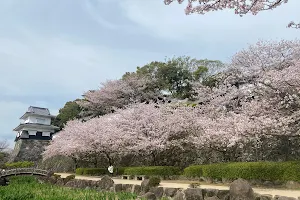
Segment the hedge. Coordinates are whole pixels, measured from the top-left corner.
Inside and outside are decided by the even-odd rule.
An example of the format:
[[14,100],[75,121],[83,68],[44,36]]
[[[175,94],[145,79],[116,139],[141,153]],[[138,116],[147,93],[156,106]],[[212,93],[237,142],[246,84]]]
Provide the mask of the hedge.
[[[126,175],[138,175],[157,176],[162,176],[164,177],[176,175],[180,175],[182,172],[180,168],[169,166],[153,166],[151,167],[123,167],[115,168],[114,170],[114,174],[121,175],[125,174]],[[75,171],[77,175],[103,175],[108,174],[108,170],[105,168],[77,168],[76,171]]]
[[[108,170],[105,168],[77,168],[75,171],[76,174],[79,175],[92,175],[97,176],[102,175],[109,174]],[[122,175],[124,172],[125,168],[121,167],[117,168],[114,168],[114,174]]]
[[19,168],[29,168],[34,166],[34,162],[26,161],[22,161],[24,162],[19,162],[5,163],[4,167],[5,165],[5,167],[10,169]]
[[292,161],[290,162],[247,162],[229,163],[225,163],[206,165],[197,165],[188,167],[184,169],[184,176],[189,177],[203,177],[217,179],[225,178],[230,179],[242,178],[248,180],[254,180],[273,181],[277,180],[282,181],[300,181],[300,161]]
[[168,166],[152,166],[150,167],[131,167],[125,168],[124,173],[124,174],[129,175],[140,175],[157,176],[169,176],[180,175],[181,173],[181,172],[180,168],[176,167]]

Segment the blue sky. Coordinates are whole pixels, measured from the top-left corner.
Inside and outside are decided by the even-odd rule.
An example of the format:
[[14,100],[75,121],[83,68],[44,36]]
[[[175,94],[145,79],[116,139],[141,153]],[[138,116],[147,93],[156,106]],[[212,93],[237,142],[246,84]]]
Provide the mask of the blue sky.
[[34,0],[2,0],[0,4],[0,140],[7,139],[12,147],[15,134],[12,130],[19,124],[19,118],[30,105],[48,107],[52,114],[57,114],[59,109],[68,101],[80,97],[85,90],[96,89],[104,80],[120,78],[127,71],[133,71],[138,67],[155,60],[162,60],[166,57],[185,55],[198,58],[218,59],[227,62],[235,52],[260,39],[294,39],[300,34],[299,30],[285,28],[290,20],[300,20],[299,6],[300,8],[300,0],[293,0],[277,9],[260,13],[256,16],[250,15],[239,17],[229,10],[201,15],[185,16],[184,11],[185,5],[174,4],[166,7],[161,0]]

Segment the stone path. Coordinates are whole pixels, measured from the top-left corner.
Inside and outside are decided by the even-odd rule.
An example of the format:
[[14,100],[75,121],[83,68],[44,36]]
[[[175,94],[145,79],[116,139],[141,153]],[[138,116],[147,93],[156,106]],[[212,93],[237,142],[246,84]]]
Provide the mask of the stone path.
[[[291,197],[297,198],[300,197],[300,190],[293,190],[275,189],[271,189],[253,188],[253,189],[255,193],[264,194],[277,195]],[[181,188],[185,189],[188,188],[189,184],[187,183],[182,183],[174,181],[162,181],[160,184],[161,187],[177,188]],[[141,184],[141,181],[135,180],[116,179],[112,178],[116,184]],[[225,190],[229,189],[229,187],[224,185],[225,186],[215,185],[205,185],[201,184],[200,188],[214,189]],[[96,181],[101,179],[102,178],[96,177],[86,176],[82,176],[76,175],[76,179],[90,180],[94,180]],[[62,178],[72,174],[64,173],[55,173],[61,175]]]

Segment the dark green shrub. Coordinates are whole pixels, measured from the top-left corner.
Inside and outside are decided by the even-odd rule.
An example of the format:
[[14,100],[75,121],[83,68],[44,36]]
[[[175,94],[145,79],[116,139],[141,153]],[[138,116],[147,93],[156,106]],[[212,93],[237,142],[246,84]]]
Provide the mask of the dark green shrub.
[[149,180],[149,187],[156,187],[160,184],[161,180],[159,177],[157,177],[153,176],[155,177],[150,177]]
[[92,175],[96,176],[108,174],[108,173],[107,169],[103,168],[85,168],[83,172],[83,175]]
[[77,168],[75,171],[76,175],[83,175],[84,169],[85,168]]
[[191,166],[184,169],[184,175],[187,177],[202,177],[217,179],[225,178],[228,179],[233,179],[242,178],[248,180],[277,181],[275,180],[284,181],[300,181],[300,161],[294,161],[292,162],[248,162],[226,163],[221,163],[217,164],[205,165]]
[[181,174],[181,172],[180,168],[171,166],[154,166],[150,167],[131,167],[125,168],[124,174],[129,175],[140,175],[157,176],[166,177],[170,176],[179,175]]
[[282,163],[282,169],[284,169],[285,170],[281,170],[282,175],[282,179],[280,180],[287,181],[300,181],[300,162],[295,161],[293,162],[288,162]]
[[117,175],[123,175],[126,168],[124,167],[119,167],[115,169],[116,176]]
[[193,166],[190,166],[184,169],[184,173],[183,171],[184,176],[191,178],[198,177],[202,177],[203,175],[203,166],[201,165],[197,165]]
[[[104,175],[109,173],[107,169],[105,168],[77,168],[75,171],[76,175],[88,175],[95,176]],[[117,175],[123,175],[126,168],[122,167],[118,167],[120,168],[114,168],[114,174]]]
[[34,162],[26,161],[22,161],[24,162],[19,162],[5,163],[6,168],[10,169],[19,168],[29,168],[34,166]]

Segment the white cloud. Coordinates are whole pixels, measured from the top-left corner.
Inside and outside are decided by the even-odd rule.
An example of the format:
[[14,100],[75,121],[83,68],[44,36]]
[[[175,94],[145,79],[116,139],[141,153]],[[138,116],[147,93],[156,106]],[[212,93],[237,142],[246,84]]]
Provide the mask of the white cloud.
[[89,0],[85,0],[87,1],[84,1],[84,5],[88,13],[90,14],[91,18],[97,22],[102,26],[109,29],[114,29],[114,30],[119,28],[119,25],[107,20],[102,16],[101,17],[101,12],[99,12],[101,9],[101,5],[98,4],[103,3],[111,3],[112,0],[108,1],[107,0],[97,1],[93,3],[93,2]]
[[[0,115],[0,131],[1,129],[0,136],[0,140],[7,140],[7,141],[12,149],[14,142],[15,134],[12,130],[20,123],[19,119],[22,115],[27,109],[28,107],[29,106],[21,102],[15,101],[0,101],[0,106],[1,110]],[[24,111],[23,112],[23,113],[20,112]]]
[[[1,71],[0,88],[3,95],[30,95],[35,94],[46,95],[50,92],[57,94],[76,94],[80,95],[85,91],[94,88],[107,79],[118,78],[127,70],[132,70],[143,61],[145,57],[153,57],[154,53],[138,52],[134,50],[130,50],[125,52],[117,49],[113,49],[103,46],[98,46],[88,45],[73,42],[70,38],[66,39],[62,37],[44,37],[24,30],[25,40],[21,40],[10,38],[0,38],[0,61]],[[140,56],[133,59],[127,59],[139,54]]]
[[236,42],[243,43],[244,41],[251,42],[255,41],[260,38],[266,38],[266,39],[282,37],[291,38],[298,36],[299,32],[294,30],[285,28],[287,24],[291,19],[296,18],[300,20],[300,14],[297,9],[300,5],[300,1],[292,1],[274,10],[262,12],[255,16],[250,14],[243,17],[234,14],[233,11],[229,10],[208,13],[204,15],[192,15],[186,16],[184,12],[185,5],[181,5],[174,3],[168,6],[163,5],[163,0],[154,1],[152,0],[146,0],[142,1],[138,0],[122,0],[120,4],[128,18],[140,26],[146,29],[149,34],[164,38],[170,40],[185,42],[189,41],[198,42],[207,42],[208,44],[212,44],[216,43],[220,45],[232,43]]

